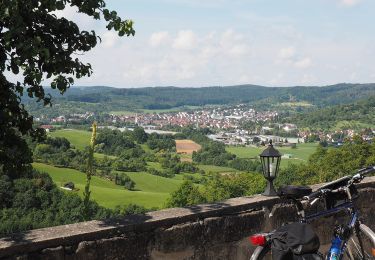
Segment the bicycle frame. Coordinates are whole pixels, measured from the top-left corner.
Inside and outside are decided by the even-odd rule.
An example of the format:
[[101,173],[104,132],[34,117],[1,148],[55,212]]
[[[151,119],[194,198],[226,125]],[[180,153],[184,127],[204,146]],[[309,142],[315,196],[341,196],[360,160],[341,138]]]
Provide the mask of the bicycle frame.
[[[355,176],[346,176],[322,186],[316,191],[306,196],[300,193],[298,189],[293,191],[294,186],[291,189],[281,192],[280,198],[284,198],[293,202],[296,207],[299,218],[298,222],[302,223],[306,223],[322,217],[329,216],[344,210],[350,215],[350,220],[348,224],[336,226],[334,230],[334,234],[331,246],[328,252],[328,259],[333,260],[341,260],[345,252],[353,258],[352,243],[359,243],[355,247],[357,251],[360,255],[362,259],[367,259],[365,255],[365,245],[367,249],[372,250],[371,254],[375,257],[375,232],[360,222],[357,209],[354,200],[358,198],[358,192],[354,184],[360,183],[368,174],[375,173],[375,165],[359,170]],[[277,230],[261,234],[266,241],[258,244],[252,241],[253,245],[257,246],[250,259],[255,260],[268,254],[271,249],[272,236]],[[310,215],[306,216],[302,201],[309,202],[311,206],[324,197],[327,209]],[[373,248],[368,248],[368,240],[371,244]],[[347,195],[345,197],[341,196],[342,192]],[[366,237],[364,241],[361,233]],[[356,238],[352,241],[354,234]]]
[[328,210],[320,212],[304,217],[301,218],[300,222],[307,222],[323,217],[339,212],[344,210],[348,210],[353,211],[356,213],[353,202],[347,202]]
[[[375,249],[375,233],[369,229],[366,225],[360,223],[357,210],[353,202],[350,199],[350,201],[342,204],[338,206],[331,209],[316,213],[305,217],[303,210],[298,210],[298,215],[302,217],[299,220],[301,223],[307,222],[326,216],[345,210],[349,211],[351,217],[349,222],[346,227],[350,229],[351,232],[354,232],[357,237],[359,242],[362,255],[364,255],[364,251],[362,241],[362,237],[361,239],[359,230],[368,236],[371,240]],[[265,245],[261,246],[257,246],[251,257],[251,260],[258,259],[258,256],[262,254],[263,250],[268,247],[270,247],[270,240]],[[342,259],[344,253],[347,247],[349,239],[343,239],[339,253],[340,255],[338,259]],[[270,235],[274,232],[273,231],[267,234]],[[299,205],[302,207],[302,204]]]
[[[316,219],[334,214],[345,210],[350,212],[351,216],[351,218],[347,226],[350,230],[355,232],[361,244],[360,244],[362,252],[363,253],[363,249],[361,241],[361,239],[358,235],[358,231],[360,223],[359,224],[358,213],[353,202],[354,201],[349,201],[331,209],[312,214],[308,216],[304,216],[303,212],[301,217],[300,222],[303,223],[309,222]],[[347,240],[349,239],[343,239],[339,253],[340,258],[341,260],[344,253],[347,246]],[[333,237],[336,238],[337,236]]]

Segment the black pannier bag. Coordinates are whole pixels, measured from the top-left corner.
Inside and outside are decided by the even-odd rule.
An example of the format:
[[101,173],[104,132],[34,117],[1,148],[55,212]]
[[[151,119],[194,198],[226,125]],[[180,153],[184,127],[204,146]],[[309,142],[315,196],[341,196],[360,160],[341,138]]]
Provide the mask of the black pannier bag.
[[312,229],[310,225],[302,223],[293,223],[281,227],[273,234],[271,238],[272,242],[271,247],[273,259],[276,260],[322,260],[321,256],[317,253],[320,246],[320,242],[318,237]]

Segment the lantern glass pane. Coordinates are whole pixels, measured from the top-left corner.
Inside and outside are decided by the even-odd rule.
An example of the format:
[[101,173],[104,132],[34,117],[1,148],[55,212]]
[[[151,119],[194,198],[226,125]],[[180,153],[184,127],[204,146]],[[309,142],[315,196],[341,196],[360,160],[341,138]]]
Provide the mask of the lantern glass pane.
[[276,176],[276,172],[278,167],[277,163],[278,161],[275,157],[271,157],[269,163],[269,173],[271,178],[275,178]]
[[265,157],[261,157],[261,161],[262,165],[263,174],[265,177],[269,177],[267,175],[267,169],[266,165],[267,165],[266,159]]
[[277,157],[277,164],[276,175],[279,171],[280,165],[281,157]]

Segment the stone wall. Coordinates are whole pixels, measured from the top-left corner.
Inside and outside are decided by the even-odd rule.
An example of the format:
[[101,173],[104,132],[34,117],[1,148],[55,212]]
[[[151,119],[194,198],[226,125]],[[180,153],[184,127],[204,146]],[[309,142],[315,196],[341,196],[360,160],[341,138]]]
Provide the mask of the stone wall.
[[[10,237],[0,239],[0,259],[101,259],[236,259],[249,259],[253,249],[249,244],[247,238],[251,234],[264,230],[271,230],[286,222],[296,220],[296,213],[295,208],[282,202],[277,198],[271,198],[257,195],[250,197],[234,198],[220,203],[199,205],[191,207],[169,209],[152,212],[142,215],[129,216],[120,220],[93,221],[42,229],[16,234]],[[360,197],[358,204],[364,222],[375,230],[375,177],[371,177],[359,185],[360,191]],[[321,219],[312,223],[315,230],[319,235],[322,243],[329,243],[332,235],[332,226],[344,217],[339,215]],[[308,211],[318,211],[322,205],[318,205]]]

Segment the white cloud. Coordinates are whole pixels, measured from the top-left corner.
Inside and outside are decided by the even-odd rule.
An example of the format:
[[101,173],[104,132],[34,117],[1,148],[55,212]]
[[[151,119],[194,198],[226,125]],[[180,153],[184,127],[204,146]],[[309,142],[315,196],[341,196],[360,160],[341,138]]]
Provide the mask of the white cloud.
[[280,49],[277,56],[278,57],[274,63],[275,64],[280,64],[284,66],[287,65],[297,68],[303,69],[307,68],[311,66],[312,62],[311,58],[302,56],[297,52],[296,48],[291,46],[292,47],[288,47]]
[[354,73],[351,73],[349,78],[350,78],[351,81],[353,81],[357,79],[358,77],[358,73],[356,72],[352,72]]
[[313,82],[317,79],[316,78],[314,75],[308,74],[304,74],[301,79],[300,82],[300,84],[306,85],[310,85],[314,83]]
[[295,63],[294,61],[294,65],[297,69],[298,68],[304,69],[310,67],[312,63],[311,59],[308,57],[307,57],[296,61]]
[[278,73],[277,73],[276,77],[268,81],[268,85],[269,84],[272,86],[274,86],[281,83],[283,80],[285,75],[283,74],[285,73],[280,72]]
[[156,32],[151,35],[149,42],[152,47],[157,47],[167,43],[169,40],[169,33],[166,31],[159,31],[161,32]]
[[248,54],[250,51],[250,47],[246,44],[237,44],[239,45],[234,45],[233,47],[229,49],[229,54],[233,55],[234,56],[242,56]]
[[106,48],[110,48],[114,47],[119,40],[119,36],[115,32],[111,31],[106,31],[101,37],[103,46]]
[[290,59],[294,57],[296,53],[296,51],[294,47],[288,47],[286,48],[282,48],[279,52],[278,57],[283,60],[286,59]]
[[[95,73],[91,79],[84,79],[77,81],[76,85],[92,85],[96,84],[125,87],[166,86],[170,85],[179,86],[202,86],[244,84],[249,83],[254,84],[280,86],[289,86],[298,84],[309,85],[321,85],[354,80],[373,82],[373,62],[368,53],[375,53],[375,46],[349,42],[339,42],[326,39],[311,39],[307,42],[289,38],[274,42],[267,32],[263,34],[245,34],[236,30],[230,29],[221,31],[217,30],[199,33],[193,30],[169,31],[155,31],[149,35],[139,34],[138,37],[119,39],[117,43],[113,44],[109,33],[106,44],[114,46],[110,48],[103,48],[103,44],[98,46],[91,54],[82,57],[89,57],[86,61],[92,64]],[[355,67],[358,61],[362,62],[362,68]],[[353,77],[352,72],[358,72]]]
[[196,37],[193,31],[189,30],[181,30],[183,31],[179,31],[177,37],[174,39],[173,46],[174,49],[183,50],[190,50],[194,48],[195,46],[196,41]]
[[360,3],[362,1],[360,0],[340,0],[340,3],[345,6],[350,6],[348,7],[353,6],[354,6]]
[[217,54],[224,55],[222,54],[232,56],[232,58],[234,58],[244,56],[250,54],[251,50],[251,47],[249,42],[245,37],[243,34],[238,33],[231,29],[225,31],[220,35],[219,36],[219,45],[216,44],[217,38],[214,37],[209,39],[211,40],[210,44],[212,46],[216,46],[216,50]]
[[[242,35],[232,30],[228,30],[221,33],[213,32],[198,34],[191,30],[184,30],[176,33],[175,35],[157,32],[148,37],[147,46],[154,45],[153,49],[148,48],[143,45],[136,43],[138,52],[134,53],[130,52],[131,46],[127,50],[122,52],[123,57],[127,57],[130,62],[116,69],[122,70],[122,84],[134,86],[163,85],[180,85],[190,86],[219,85],[231,82],[234,84],[251,82],[255,77],[246,66],[251,59],[249,55],[252,51],[249,41]],[[166,48],[160,48],[165,44]]]
[[58,18],[62,18],[63,17],[74,22],[78,25],[81,30],[85,30],[90,31],[99,27],[102,27],[103,23],[97,20],[96,20],[89,16],[85,14],[78,12],[78,8],[67,5],[64,10],[60,10],[53,12]]

